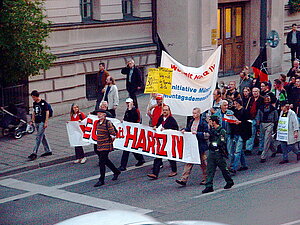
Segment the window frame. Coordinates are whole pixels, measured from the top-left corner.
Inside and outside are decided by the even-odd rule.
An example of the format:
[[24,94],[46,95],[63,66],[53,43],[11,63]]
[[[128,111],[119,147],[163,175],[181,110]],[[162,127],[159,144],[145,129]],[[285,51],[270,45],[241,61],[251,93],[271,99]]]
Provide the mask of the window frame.
[[[93,19],[93,0],[80,0],[80,10],[82,21],[88,21]],[[85,16],[84,17],[85,11],[85,6],[87,6],[86,9],[89,8],[89,13],[88,10],[86,12],[87,15],[89,14],[89,16]]]

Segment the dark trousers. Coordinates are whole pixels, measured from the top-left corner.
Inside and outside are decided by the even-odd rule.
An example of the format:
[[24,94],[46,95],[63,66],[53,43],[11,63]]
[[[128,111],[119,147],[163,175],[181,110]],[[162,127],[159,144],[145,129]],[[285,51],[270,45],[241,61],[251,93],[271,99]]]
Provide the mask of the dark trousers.
[[138,104],[136,95],[136,91],[138,90],[134,89],[127,88],[128,94],[129,92],[129,96],[132,100],[133,98],[133,102],[136,108],[138,108]]
[[97,90],[97,98],[95,108],[95,110],[99,109],[99,106],[103,98],[104,94],[102,91],[103,90]]
[[76,159],[81,159],[85,157],[83,147],[81,146],[76,146],[75,149],[75,153]]
[[[128,151],[123,151],[122,157],[121,160],[121,167],[126,168],[127,166],[129,155],[130,152]],[[140,161],[138,162],[143,162],[145,161],[143,155],[137,153],[133,153],[134,156],[136,160]]]
[[292,68],[293,66],[293,62],[295,59],[295,54],[296,56],[296,57],[299,61],[300,59],[300,46],[299,46],[296,44],[291,44],[291,54]]
[[[153,169],[152,171],[154,175],[158,176],[160,171],[160,167],[162,164],[162,159],[160,158],[155,158],[154,160]],[[172,172],[177,172],[177,166],[176,161],[170,160],[168,160],[170,164]]]
[[115,109],[109,109],[108,112],[110,112],[112,114],[112,118],[116,118],[116,113]]
[[104,182],[106,169],[105,165],[106,166],[115,174],[119,174],[120,172],[110,160],[108,157],[109,151],[98,151],[96,150],[95,152],[98,156],[99,159],[100,175],[99,181]]
[[209,154],[207,160],[207,174],[206,187],[213,187],[213,180],[216,170],[217,166],[220,169],[224,178],[227,183],[232,184],[233,182],[233,181],[227,168],[226,160],[224,158],[219,152],[211,151],[210,149]]

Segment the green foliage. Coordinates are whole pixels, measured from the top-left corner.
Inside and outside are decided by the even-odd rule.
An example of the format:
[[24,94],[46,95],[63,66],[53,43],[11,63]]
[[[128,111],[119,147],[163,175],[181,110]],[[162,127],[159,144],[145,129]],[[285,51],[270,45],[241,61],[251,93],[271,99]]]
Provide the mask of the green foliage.
[[292,13],[300,12],[300,0],[289,0],[288,4],[289,8],[289,13],[293,14]]
[[39,71],[48,69],[55,58],[55,56],[49,52],[49,48],[45,43],[46,38],[49,36],[50,30],[50,21],[45,20],[43,4],[43,0],[3,0],[3,6],[0,10],[0,81],[2,85],[12,84],[17,82],[27,80],[29,75],[35,75],[39,74]]

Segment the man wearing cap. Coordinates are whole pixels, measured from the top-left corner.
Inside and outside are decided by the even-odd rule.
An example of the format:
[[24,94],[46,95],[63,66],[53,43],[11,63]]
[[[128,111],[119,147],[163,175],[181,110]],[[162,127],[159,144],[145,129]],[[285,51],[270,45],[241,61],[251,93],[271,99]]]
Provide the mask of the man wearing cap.
[[109,152],[113,151],[114,150],[113,146],[113,142],[116,136],[116,133],[111,122],[105,118],[107,117],[105,116],[111,116],[110,113],[102,109],[98,109],[93,112],[94,114],[96,113],[99,119],[97,122],[96,130],[97,140],[97,148],[95,151],[99,158],[100,176],[99,180],[94,186],[94,187],[98,187],[104,185],[105,173],[106,169],[105,166],[106,166],[111,169],[112,173],[113,171],[113,176],[112,180],[117,180],[118,177],[121,172],[120,172],[110,160],[108,157]]
[[[137,109],[134,106],[133,99],[129,98],[127,98],[126,101],[127,108],[125,112],[125,114],[123,120],[127,122],[138,123],[140,119],[139,113]],[[121,160],[121,165],[118,169],[121,171],[125,171],[127,166],[129,155],[130,152],[128,151],[123,151],[122,157]],[[144,164],[145,162],[143,155],[137,153],[133,153],[134,157],[139,161],[134,165],[136,166],[140,166]]]
[[[153,127],[157,124],[158,120],[162,113],[162,109],[165,104],[163,104],[163,97],[162,95],[158,95],[157,94],[156,99],[157,104],[153,105],[154,106],[149,107],[147,114],[148,114],[152,121],[152,122],[151,126]],[[153,108],[153,112],[152,110]]]
[[207,193],[212,192],[214,191],[213,186],[213,178],[215,174],[217,166],[218,167],[219,167],[226,182],[224,189],[230,189],[234,184],[234,183],[227,168],[226,160],[224,158],[224,146],[226,146],[226,138],[225,140],[226,133],[225,129],[220,126],[219,118],[216,116],[211,116],[210,121],[209,119],[209,124],[211,128],[209,132],[210,135],[209,138],[210,143],[209,148],[209,153],[207,161],[207,176],[206,185],[205,183],[206,188],[202,191],[203,194]]
[[138,107],[138,105],[136,95],[136,91],[140,89],[141,89],[142,84],[141,71],[135,66],[134,61],[135,60],[130,60],[127,62],[127,66],[121,70],[121,73],[125,75],[126,75],[126,88],[129,94],[129,97],[133,99],[134,104],[137,109]]

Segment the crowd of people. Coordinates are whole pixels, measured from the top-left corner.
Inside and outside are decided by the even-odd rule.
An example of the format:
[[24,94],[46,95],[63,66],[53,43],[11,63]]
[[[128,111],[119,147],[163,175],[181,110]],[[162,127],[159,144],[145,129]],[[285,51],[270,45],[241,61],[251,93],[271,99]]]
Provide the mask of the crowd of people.
[[[230,81],[228,85],[220,82],[213,93],[213,107],[205,112],[201,112],[200,108],[195,106],[185,128],[181,129],[181,133],[188,132],[196,135],[200,156],[202,176],[200,185],[205,185],[204,193],[213,192],[213,178],[217,167],[219,167],[226,182],[224,189],[230,189],[234,184],[232,177],[241,171],[248,170],[247,156],[256,153],[260,158],[260,163],[264,163],[270,157],[275,157],[277,153],[282,153],[282,159],[279,164],[289,163],[288,154],[291,150],[295,153],[298,162],[300,158],[299,145],[300,137],[299,133],[300,110],[300,74],[299,63],[296,59],[287,75],[282,74],[279,78],[272,81],[260,82],[259,78],[252,77],[249,69],[246,65],[240,74],[240,81],[238,86],[235,81]],[[105,117],[116,117],[116,110],[119,104],[118,89],[113,78],[105,69],[105,63],[100,63],[97,78],[97,99],[95,109],[92,113],[98,116],[99,120],[97,126],[97,142],[94,146],[94,150],[99,158],[100,176],[99,181],[93,186],[98,187],[104,185],[105,173],[105,166],[109,167],[114,174],[112,180],[117,180],[121,172],[126,170],[129,152],[124,151],[118,168],[111,162],[108,156],[113,149],[113,142],[116,137],[116,132],[111,122]],[[122,120],[134,123],[141,123],[141,115],[135,93],[142,88],[141,73],[131,59],[121,71],[126,77],[126,87],[129,96],[126,100],[126,110]],[[36,144],[32,153],[28,158],[35,161],[40,143],[44,144],[45,152],[42,156],[52,155],[52,153],[44,132],[48,125],[49,113],[48,104],[40,98],[38,91],[34,91],[30,94],[34,100],[32,122],[36,123],[37,131]],[[152,94],[147,109],[147,114],[149,118],[149,125],[155,129],[167,129],[180,130],[176,119],[172,114],[172,109],[164,103],[162,94]],[[186,163],[181,177],[175,182],[185,187],[194,164]],[[71,105],[70,121],[80,121],[86,118],[85,114],[79,110],[78,104]],[[152,173],[146,175],[152,179],[158,179],[163,162],[161,158],[154,158]],[[82,147],[78,145],[75,149],[76,159],[74,163],[86,163],[86,158]],[[177,168],[176,161],[169,160],[171,170],[168,176],[173,177],[177,175]],[[137,161],[136,166],[140,166],[146,163],[142,154],[132,153]],[[258,151],[254,152],[254,145],[258,145]]]

